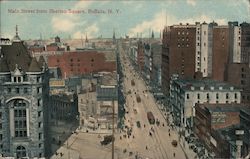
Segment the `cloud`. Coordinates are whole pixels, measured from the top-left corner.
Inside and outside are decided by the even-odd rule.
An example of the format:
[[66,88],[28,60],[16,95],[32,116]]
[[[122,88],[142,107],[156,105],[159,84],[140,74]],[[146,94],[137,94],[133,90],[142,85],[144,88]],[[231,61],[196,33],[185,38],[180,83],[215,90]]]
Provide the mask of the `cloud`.
[[130,29],[129,28],[128,34],[129,36],[134,37],[138,34],[136,33],[141,33],[144,35],[148,36],[149,29],[152,30],[154,30],[154,32],[158,32],[163,29],[165,25],[169,25],[168,26],[181,23],[186,24],[184,23],[195,24],[195,22],[205,22],[209,23],[213,21],[217,22],[220,25],[225,25],[227,24],[227,20],[222,18],[215,18],[215,19],[210,16],[209,16],[202,14],[202,15],[191,18],[186,19],[179,19],[173,15],[169,14],[167,14],[167,23],[166,20],[166,14],[162,14],[162,12],[159,12],[154,16],[152,20],[144,21],[134,27]]
[[222,19],[218,18],[214,19],[211,17],[206,15],[202,15],[197,17],[185,19],[180,20],[179,23],[187,23],[194,24],[196,22],[204,22],[209,23],[213,21],[217,22],[219,25],[223,25],[227,24],[227,23],[226,19]]
[[196,5],[196,1],[194,0],[187,0],[187,4],[192,5],[190,6],[195,6]]
[[83,32],[79,31],[77,31],[73,34],[73,38],[77,39],[84,38],[87,34],[88,38],[91,38],[96,37],[96,36],[99,31],[99,29],[96,23],[95,23],[86,28]]
[[150,28],[151,29],[155,31],[159,31],[162,30],[164,26],[164,22],[165,16],[160,12],[161,13],[157,13],[154,17],[153,20],[148,21],[144,21],[141,23],[137,25],[133,28],[130,29],[128,35],[131,36],[136,36],[138,32],[139,33],[147,34]]
[[55,17],[52,18],[52,26],[55,32],[67,32],[73,30],[73,28],[74,28],[76,24],[71,20],[66,18],[60,17],[55,16]]
[[[80,21],[80,16],[76,14],[66,14],[62,15],[57,15],[53,16],[51,21],[52,27],[55,32],[69,32],[73,30],[76,26],[83,25],[85,24],[85,21],[83,22]],[[77,1],[77,2],[71,9],[75,10],[80,9],[86,9],[94,2],[86,1]]]
[[80,0],[82,1],[79,1],[75,4],[74,9],[86,9],[94,2],[84,0]]

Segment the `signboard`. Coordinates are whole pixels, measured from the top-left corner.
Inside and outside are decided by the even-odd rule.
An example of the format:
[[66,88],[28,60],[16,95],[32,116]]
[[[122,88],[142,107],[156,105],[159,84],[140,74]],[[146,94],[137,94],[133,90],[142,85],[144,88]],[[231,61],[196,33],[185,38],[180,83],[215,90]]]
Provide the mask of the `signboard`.
[[212,123],[225,123],[226,116],[225,112],[213,112],[211,116],[212,120]]

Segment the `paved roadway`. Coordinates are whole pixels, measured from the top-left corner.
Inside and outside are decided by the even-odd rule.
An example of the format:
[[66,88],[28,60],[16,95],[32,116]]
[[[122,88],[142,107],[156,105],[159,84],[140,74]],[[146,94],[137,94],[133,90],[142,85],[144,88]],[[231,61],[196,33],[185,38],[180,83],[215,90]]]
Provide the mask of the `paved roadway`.
[[[125,124],[132,128],[132,134],[130,138],[126,138],[123,142],[121,141],[115,144],[126,145],[128,149],[139,154],[140,155],[155,159],[171,159],[173,158],[184,159],[190,156],[189,158],[194,158],[195,154],[190,151],[186,154],[180,146],[178,141],[178,147],[173,147],[171,143],[174,140],[179,141],[178,133],[170,128],[167,123],[162,114],[158,108],[155,100],[151,93],[147,92],[147,88],[145,83],[133,69],[126,54],[124,50],[120,46],[121,61],[124,71],[125,78],[124,79],[124,92],[126,95],[126,111],[130,112],[126,115],[126,119]],[[157,120],[158,119],[160,122],[160,126],[150,125],[147,118],[147,112],[151,111]],[[136,95],[139,95],[141,99],[141,103],[136,101]],[[141,129],[136,126],[136,121],[140,121],[141,125]],[[131,80],[135,80],[135,84],[133,87],[131,84]],[[136,109],[138,113],[134,113],[134,109]],[[149,135],[149,132],[152,132],[152,136]],[[131,94],[127,93],[131,90]],[[153,128],[154,132],[151,131]],[[145,123],[145,128],[143,127]],[[147,150],[145,149],[147,145]],[[134,136],[135,138],[131,137]]]

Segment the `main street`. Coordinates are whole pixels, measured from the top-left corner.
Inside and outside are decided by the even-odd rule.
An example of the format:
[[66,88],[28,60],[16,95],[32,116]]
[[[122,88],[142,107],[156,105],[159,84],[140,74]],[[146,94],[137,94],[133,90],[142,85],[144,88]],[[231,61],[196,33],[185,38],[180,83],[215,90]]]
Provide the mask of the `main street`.
[[[191,151],[185,154],[179,143],[179,137],[177,131],[170,128],[167,123],[162,113],[159,109],[154,98],[151,93],[149,93],[148,89],[145,83],[140,76],[133,68],[129,60],[127,55],[120,45],[119,47],[121,56],[121,61],[124,73],[124,81],[123,86],[126,99],[126,104],[125,108],[127,112],[125,116],[125,125],[132,129],[132,133],[130,137],[126,137],[126,138],[119,141],[116,140],[116,145],[124,145],[128,150],[145,157],[156,159],[181,158],[194,158],[195,154]],[[151,111],[156,119],[160,121],[159,126],[150,124],[147,118],[147,112],[149,112]],[[172,146],[172,142],[175,139],[178,143],[177,147]],[[140,96],[142,102],[137,102],[136,96]],[[141,124],[141,128],[138,128],[136,123],[138,120]],[[135,83],[135,85],[131,84],[132,79]],[[151,132],[152,136],[149,135]]]

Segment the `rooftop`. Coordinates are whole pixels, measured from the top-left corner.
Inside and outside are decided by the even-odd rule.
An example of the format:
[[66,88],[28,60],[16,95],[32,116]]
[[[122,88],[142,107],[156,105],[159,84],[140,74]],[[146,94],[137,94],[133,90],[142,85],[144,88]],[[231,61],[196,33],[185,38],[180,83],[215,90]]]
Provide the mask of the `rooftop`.
[[230,103],[220,104],[216,104],[218,103],[214,104],[205,103],[203,104],[199,104],[201,107],[207,109],[210,113],[215,112],[240,112],[240,110],[245,109],[250,110],[250,106],[245,104]]
[[239,89],[234,87],[234,86],[224,82],[214,81],[216,80],[204,79],[200,80],[188,79],[178,79],[173,81],[178,84],[182,89],[190,91],[199,90],[202,88],[205,90],[236,90],[241,90]]

